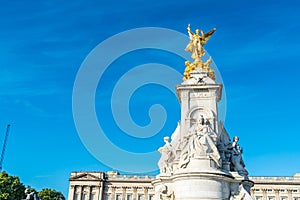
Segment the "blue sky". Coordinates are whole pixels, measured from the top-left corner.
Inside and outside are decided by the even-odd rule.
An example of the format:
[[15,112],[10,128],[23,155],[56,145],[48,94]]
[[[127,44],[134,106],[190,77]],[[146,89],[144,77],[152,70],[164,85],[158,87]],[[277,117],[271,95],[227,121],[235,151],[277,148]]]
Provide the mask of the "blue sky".
[[[244,159],[250,175],[292,175],[300,170],[299,158],[300,154],[299,144],[300,136],[298,115],[300,110],[298,103],[300,95],[299,82],[299,51],[300,43],[299,38],[300,24],[299,3],[293,0],[279,1],[222,1],[218,0],[206,1],[125,1],[32,1],[2,1],[0,8],[0,70],[0,104],[1,108],[0,123],[0,144],[2,144],[7,123],[12,125],[6,152],[3,169],[14,175],[19,176],[24,184],[37,188],[50,187],[62,191],[66,196],[68,187],[68,178],[71,171],[89,170],[98,171],[106,171],[112,169],[94,157],[82,143],[75,127],[72,110],[72,96],[74,81],[82,63],[88,55],[99,43],[116,34],[133,28],[150,27],[160,27],[175,30],[186,34],[186,27],[189,22],[193,29],[198,28],[207,31],[216,26],[217,30],[205,48],[213,58],[221,74],[226,88],[227,110],[225,125],[230,135],[240,135],[240,144],[244,149]],[[152,62],[165,64],[182,73],[184,69],[184,60],[172,54],[156,50],[146,49],[125,54],[109,66],[100,81],[97,89],[95,101],[97,116],[107,137],[116,145],[125,150],[137,153],[143,153],[156,150],[162,143],[162,136],[171,134],[179,118],[179,105],[175,95],[164,87],[157,85],[145,85],[137,90],[130,99],[129,108],[133,120],[142,127],[149,123],[148,110],[151,105],[159,103],[165,107],[167,115],[164,127],[158,134],[147,139],[139,139],[125,135],[115,123],[111,114],[110,105],[114,84],[126,73],[135,66]],[[130,167],[128,162],[118,158],[117,154],[103,149],[103,153],[108,153],[111,159]],[[138,167],[141,162],[146,165],[151,164],[146,161],[137,160],[132,166]],[[117,102],[122,104],[122,98]]]

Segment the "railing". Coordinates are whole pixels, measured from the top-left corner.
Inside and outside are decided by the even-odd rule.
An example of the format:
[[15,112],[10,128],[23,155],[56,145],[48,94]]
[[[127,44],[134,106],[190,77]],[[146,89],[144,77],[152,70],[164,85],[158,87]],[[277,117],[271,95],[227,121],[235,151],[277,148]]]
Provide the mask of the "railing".
[[156,177],[153,175],[135,175],[129,174],[127,175],[109,175],[108,178],[115,178],[130,179],[153,179]]
[[285,176],[259,176],[255,177],[257,176],[252,176],[248,178],[251,180],[300,180],[300,178],[299,177]]

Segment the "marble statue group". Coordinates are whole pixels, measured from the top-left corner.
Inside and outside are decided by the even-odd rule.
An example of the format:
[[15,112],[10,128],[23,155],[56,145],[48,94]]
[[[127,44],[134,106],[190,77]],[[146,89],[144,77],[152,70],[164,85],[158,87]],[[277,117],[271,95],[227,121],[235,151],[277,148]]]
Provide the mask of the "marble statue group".
[[158,149],[161,156],[158,162],[160,173],[152,183],[155,189],[155,200],[188,200],[203,199],[207,200],[211,199],[220,200],[252,200],[249,191],[253,184],[248,177],[248,172],[245,168],[245,164],[242,156],[243,150],[239,144],[239,137],[236,136],[231,139],[218,115],[218,103],[222,97],[222,84],[218,83],[212,66],[213,62],[211,57],[204,61],[205,50],[204,46],[210,38],[216,29],[213,29],[206,33],[198,29],[193,33],[188,25],[187,29],[190,40],[185,50],[191,52],[193,61],[191,63],[189,60],[185,62],[186,67],[184,71],[183,82],[176,86],[178,100],[181,104],[181,118],[176,129],[171,136],[163,137],[164,145]]
[[[223,162],[230,161],[230,170],[234,171],[243,176],[247,176],[248,174],[244,162],[242,158],[242,149],[238,143],[239,139],[237,136],[233,137],[233,141],[228,140],[225,144],[220,140],[218,140],[218,135],[213,130],[210,126],[209,120],[206,119],[201,115],[195,122],[184,137],[183,141],[181,141],[181,149],[180,154],[176,154],[176,150],[169,141],[169,137],[164,137],[165,145],[157,150],[161,153],[161,157],[158,163],[160,169],[160,173],[172,173],[174,169],[173,166],[173,162],[176,157],[179,161],[177,167],[178,169],[182,168],[186,168],[191,158],[199,157],[204,156],[209,156],[215,163],[220,169]],[[218,147],[222,147],[222,151],[225,151],[227,155],[222,159],[219,152]],[[226,130],[222,132],[227,134]]]

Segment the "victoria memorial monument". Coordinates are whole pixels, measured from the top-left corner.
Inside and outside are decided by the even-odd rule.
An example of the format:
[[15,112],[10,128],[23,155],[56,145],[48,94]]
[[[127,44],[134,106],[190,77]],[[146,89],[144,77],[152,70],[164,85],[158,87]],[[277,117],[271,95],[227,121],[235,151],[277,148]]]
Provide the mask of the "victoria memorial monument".
[[242,150],[238,143],[239,139],[236,135],[231,141],[222,121],[218,118],[218,103],[222,97],[222,84],[216,83],[215,73],[211,66],[212,61],[211,57],[205,61],[203,58],[206,52],[203,47],[214,33],[215,29],[205,33],[198,29],[193,33],[189,24],[187,29],[190,40],[185,50],[190,51],[193,62],[185,61],[186,68],[184,72],[183,82],[176,87],[178,99],[181,104],[181,119],[175,131],[171,137],[171,142],[169,137],[164,138],[165,145],[159,149],[161,157],[158,163],[160,170],[160,174],[152,181],[155,191],[154,199],[158,200],[162,199],[187,200],[203,199],[230,200],[236,199],[243,200],[253,199],[249,194],[250,189],[253,185],[253,182],[249,180],[247,171],[242,158]]

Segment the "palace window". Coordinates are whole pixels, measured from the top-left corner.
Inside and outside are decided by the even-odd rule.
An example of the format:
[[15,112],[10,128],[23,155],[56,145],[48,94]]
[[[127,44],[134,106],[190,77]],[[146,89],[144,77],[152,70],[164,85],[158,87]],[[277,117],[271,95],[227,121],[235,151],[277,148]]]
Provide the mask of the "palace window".
[[131,195],[127,195],[127,200],[131,200],[131,198],[132,200]]
[[262,200],[262,197],[256,197],[256,200]]
[[138,199],[136,200],[144,200],[143,197],[143,195],[138,195]]
[[88,200],[88,197],[86,193],[85,192],[82,196],[82,200]]
[[77,192],[74,197],[75,200],[79,200],[79,194]]
[[117,194],[115,199],[117,200],[121,200],[121,195],[119,194]]
[[110,198],[109,199],[110,195],[108,194],[107,193],[104,197],[105,200],[109,200]]
[[149,195],[149,200],[153,200],[154,199],[153,195]]

